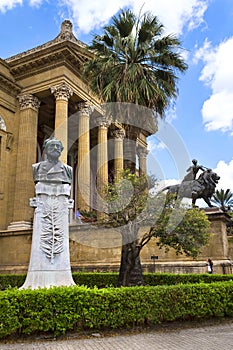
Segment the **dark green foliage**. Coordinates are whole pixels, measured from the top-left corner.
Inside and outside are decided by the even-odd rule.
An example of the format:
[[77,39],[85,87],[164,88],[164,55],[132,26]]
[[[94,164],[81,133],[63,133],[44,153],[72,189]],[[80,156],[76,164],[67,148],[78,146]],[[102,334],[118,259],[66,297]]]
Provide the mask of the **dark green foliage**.
[[155,324],[167,321],[182,320],[189,320],[210,317],[218,317],[233,316],[233,281],[222,282],[191,284],[179,284],[170,286],[117,288],[91,289],[83,286],[65,287],[56,287],[48,289],[28,290],[9,290],[0,292],[0,339],[12,334],[34,334],[40,332],[53,332],[55,337],[70,330],[76,331],[114,329],[132,327],[137,325],[150,324]]
[[[181,283],[183,284],[190,283],[210,283],[220,281],[233,281],[233,275],[229,274],[223,274],[225,275],[217,274],[210,275],[208,274],[183,274],[161,273],[144,273],[143,276],[146,285],[150,286],[165,285],[173,285]],[[102,288],[114,287],[117,285],[118,273],[110,272],[98,272],[94,273],[84,272],[77,272],[73,274],[73,278],[76,284],[80,286],[86,286],[90,288],[95,288],[93,287]],[[0,290],[4,290],[10,288],[21,287],[25,281],[26,275],[0,275]]]
[[226,191],[223,189],[219,189],[221,190],[216,190],[216,191],[213,196],[212,202],[225,212],[231,211],[231,210],[233,206],[233,193],[228,188]]
[[4,290],[11,287],[11,288],[18,287],[22,286],[26,278],[26,275],[24,274],[18,275],[7,274],[3,275],[0,275],[0,290]]
[[0,292],[0,338],[2,338],[8,335],[8,334],[12,334],[14,331],[19,330],[20,326],[19,319],[18,320],[19,311],[18,307],[16,294],[14,290],[6,290],[8,291]]
[[79,285],[84,285],[90,288],[94,288],[95,287],[99,288],[114,287],[116,286],[118,275],[118,273],[114,273],[110,272],[111,273],[104,272],[92,273],[80,272],[78,273],[73,273],[73,278],[76,284]]
[[211,283],[223,281],[233,281],[233,275],[231,274],[212,274],[214,275],[206,274],[180,274],[160,273],[147,273],[143,275],[145,281],[147,285],[151,286],[164,285],[189,284],[188,283],[192,284],[197,283]]

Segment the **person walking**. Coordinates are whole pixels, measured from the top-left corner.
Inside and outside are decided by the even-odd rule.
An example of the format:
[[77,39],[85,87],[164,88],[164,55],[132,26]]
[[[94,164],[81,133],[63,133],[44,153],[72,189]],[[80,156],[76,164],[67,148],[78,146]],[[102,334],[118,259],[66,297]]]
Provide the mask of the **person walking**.
[[212,274],[213,272],[213,263],[211,259],[209,257],[206,264],[206,272],[209,272],[207,273]]

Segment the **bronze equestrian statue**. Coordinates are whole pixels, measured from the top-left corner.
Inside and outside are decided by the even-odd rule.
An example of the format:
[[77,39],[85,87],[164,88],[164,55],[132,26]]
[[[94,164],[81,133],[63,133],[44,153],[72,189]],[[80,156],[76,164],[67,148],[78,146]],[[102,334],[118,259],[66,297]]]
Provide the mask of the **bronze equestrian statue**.
[[[216,173],[209,169],[204,170],[203,167],[198,168],[204,171],[195,180],[196,174],[193,176],[194,180],[186,180],[187,174],[184,178],[181,184],[173,185],[165,187],[162,191],[168,190],[168,193],[173,194],[181,198],[192,198],[192,206],[195,207],[196,199],[202,199],[206,202],[209,207],[213,207],[210,201],[215,191],[216,186],[220,178]],[[189,170],[193,171],[189,167],[188,172]]]

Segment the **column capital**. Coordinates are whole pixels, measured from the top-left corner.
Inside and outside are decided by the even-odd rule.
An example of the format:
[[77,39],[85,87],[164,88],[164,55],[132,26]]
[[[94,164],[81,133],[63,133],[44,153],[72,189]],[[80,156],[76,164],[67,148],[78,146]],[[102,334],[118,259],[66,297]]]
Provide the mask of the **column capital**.
[[95,117],[94,122],[96,126],[103,128],[108,128],[110,126],[111,122],[111,118],[105,115],[102,115]]
[[78,114],[83,115],[90,117],[90,116],[93,112],[94,111],[94,107],[90,105],[87,101],[80,101],[82,102],[78,102],[76,105],[77,111],[78,109]]
[[39,99],[35,96],[31,94],[28,94],[24,95],[19,95],[18,98],[20,106],[20,110],[22,110],[30,108],[36,111],[40,110],[39,109],[40,103]]
[[73,91],[71,87],[67,84],[65,82],[61,82],[63,83],[57,85],[50,88],[51,92],[55,96],[56,100],[63,100],[68,101],[71,96],[73,95]]
[[121,129],[117,129],[112,131],[112,136],[116,139],[123,140],[125,136],[125,130]]
[[146,148],[142,147],[139,146],[137,149],[137,153],[140,159],[141,158],[146,158],[149,152]]

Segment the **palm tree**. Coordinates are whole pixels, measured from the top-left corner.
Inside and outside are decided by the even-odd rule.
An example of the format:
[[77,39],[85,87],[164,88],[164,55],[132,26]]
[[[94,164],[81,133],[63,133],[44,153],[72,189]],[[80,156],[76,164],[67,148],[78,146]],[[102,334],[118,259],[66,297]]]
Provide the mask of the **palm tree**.
[[230,211],[233,206],[233,193],[228,188],[226,191],[223,189],[219,190],[216,190],[215,194],[213,196],[212,202],[218,206],[225,212],[226,212]]
[[177,97],[177,82],[178,80],[177,73],[186,71],[187,66],[180,52],[180,41],[173,35],[163,35],[164,27],[159,21],[158,18],[150,13],[146,13],[138,17],[130,10],[121,10],[118,16],[112,17],[112,24],[104,27],[104,34],[95,36],[89,49],[94,51],[93,59],[85,65],[84,72],[90,83],[92,90],[98,94],[104,102],[126,102],[147,107],[162,117],[171,100]]
[[[117,119],[124,125],[126,133],[125,144],[125,150],[129,160],[125,165],[133,174],[135,170],[135,163],[134,159],[136,152],[135,148],[136,142],[130,142],[130,140],[136,141],[140,129],[149,130],[144,127],[149,117],[144,115],[143,111],[139,113],[132,113],[132,109],[128,105],[133,105],[143,106],[151,110],[151,115],[163,117],[165,110],[169,105],[170,101],[176,98],[178,91],[177,87],[178,73],[183,72],[188,68],[181,54],[180,40],[173,35],[163,35],[164,27],[159,21],[157,17],[148,12],[138,17],[130,10],[121,10],[119,14],[113,17],[110,25],[105,26],[102,35],[95,35],[88,49],[93,51],[93,58],[84,65],[84,74],[92,89],[105,103],[120,102],[120,110],[117,115]],[[126,268],[129,255],[136,252],[138,231],[134,235],[135,239],[129,246],[126,255],[123,245],[122,250],[121,271]],[[141,268],[140,257],[138,257],[137,262],[131,272],[131,278],[134,274],[139,277]],[[141,284],[140,278],[135,284]],[[124,242],[124,231],[122,233]]]

